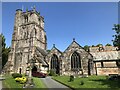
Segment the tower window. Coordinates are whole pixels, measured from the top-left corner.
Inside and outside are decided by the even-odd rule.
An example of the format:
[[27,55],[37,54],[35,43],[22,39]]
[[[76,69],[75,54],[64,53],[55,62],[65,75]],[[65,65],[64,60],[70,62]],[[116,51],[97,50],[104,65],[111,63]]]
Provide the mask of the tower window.
[[26,15],[24,16],[25,22],[26,24],[28,21],[28,16]]
[[101,67],[104,67],[104,65],[102,61],[101,63]]
[[116,61],[117,68],[118,67],[120,67],[120,60]]

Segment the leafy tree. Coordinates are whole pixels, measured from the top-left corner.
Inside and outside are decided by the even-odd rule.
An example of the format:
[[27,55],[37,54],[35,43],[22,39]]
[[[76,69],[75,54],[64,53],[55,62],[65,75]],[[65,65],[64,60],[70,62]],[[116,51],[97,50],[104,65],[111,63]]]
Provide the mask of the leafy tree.
[[92,47],[95,47],[95,45],[92,45]]
[[[114,28],[113,29],[116,33],[114,36],[113,34],[114,40],[111,41],[113,41],[113,45],[118,47],[118,50],[120,50],[120,24],[114,24]],[[120,75],[120,65],[118,63],[118,67],[119,69],[118,70]]]
[[47,50],[48,54],[51,50]]
[[104,45],[107,46],[112,46],[112,45],[108,43],[109,44]]
[[95,46],[98,46],[96,47],[103,46],[102,44],[99,44]]
[[113,35],[114,39],[113,41],[113,45],[118,47],[118,50],[120,50],[120,24],[114,24],[114,28],[113,29],[116,33],[117,34]]
[[5,38],[3,34],[0,34],[0,38],[2,39],[2,69],[8,60],[8,55],[10,51],[10,47],[6,47]]
[[86,44],[83,48],[86,49],[84,50],[89,52],[89,46],[87,45]]

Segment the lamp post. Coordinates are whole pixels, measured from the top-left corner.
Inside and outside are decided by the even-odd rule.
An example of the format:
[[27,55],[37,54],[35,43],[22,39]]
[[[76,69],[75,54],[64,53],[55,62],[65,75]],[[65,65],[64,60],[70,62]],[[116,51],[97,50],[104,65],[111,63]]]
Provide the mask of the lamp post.
[[30,60],[29,64],[30,62],[29,68],[29,72],[28,79],[24,87],[25,88],[33,88],[34,86],[33,80],[32,77],[32,67],[34,62],[33,61],[32,63],[33,59],[30,59]]
[[29,74],[29,78],[32,78],[32,74],[31,76],[32,72],[31,69],[32,71],[32,58],[30,61],[30,65]]
[[[29,78],[32,78],[32,68],[35,62],[34,58],[33,58],[31,59],[30,60],[30,67],[29,74]],[[34,57],[34,56],[33,55],[33,57]]]
[[[31,49],[31,39],[32,33],[30,33],[29,44],[28,55],[29,53],[28,58],[29,68],[29,72],[28,79],[25,85],[25,88],[33,88],[34,86],[32,78],[32,68],[34,61],[33,63],[34,58],[33,60],[33,54],[34,55],[30,49]],[[31,55],[32,58],[30,58],[30,56],[31,54],[32,56]]]
[[21,67],[22,61],[22,49],[20,52],[20,58],[21,56],[20,61],[20,68],[19,73],[21,74],[22,65]]
[[[29,70],[28,76],[30,79],[31,75],[31,62],[30,58],[31,50],[30,52],[31,44],[31,32],[30,34],[29,43],[28,56],[28,63],[27,63],[29,67],[29,68],[28,72]],[[29,66],[29,64],[30,64],[30,65]],[[28,69],[28,68],[27,67],[27,69]]]

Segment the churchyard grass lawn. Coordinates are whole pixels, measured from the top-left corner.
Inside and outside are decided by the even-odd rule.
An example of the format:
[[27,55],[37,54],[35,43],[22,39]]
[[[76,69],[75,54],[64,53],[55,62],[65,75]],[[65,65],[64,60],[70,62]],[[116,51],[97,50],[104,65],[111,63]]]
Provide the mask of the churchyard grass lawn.
[[34,77],[33,76],[33,80],[34,82],[36,87],[34,88],[46,88],[45,84],[43,83],[42,82],[40,78]]
[[14,78],[10,75],[6,75],[5,78],[5,80],[3,80],[3,87],[6,88],[22,88],[23,85],[16,82]]
[[105,76],[93,76],[95,75],[84,78],[77,77],[73,80],[75,81],[70,82],[69,79],[70,81],[70,77],[68,76],[56,76],[52,77],[53,79],[62,83],[68,86],[77,90],[79,88],[119,88],[120,90],[120,80],[112,81],[107,79],[109,78]]
[[[11,75],[7,75],[6,77],[5,75],[5,80],[3,80],[3,87],[6,88],[13,88],[10,90],[16,90],[16,88],[19,88],[21,90],[23,86],[23,84],[21,84],[15,81],[15,80]],[[35,88],[46,88],[46,87],[42,82],[40,79],[40,78],[33,77],[34,85],[35,83]],[[23,90],[24,90],[24,89],[23,88]]]

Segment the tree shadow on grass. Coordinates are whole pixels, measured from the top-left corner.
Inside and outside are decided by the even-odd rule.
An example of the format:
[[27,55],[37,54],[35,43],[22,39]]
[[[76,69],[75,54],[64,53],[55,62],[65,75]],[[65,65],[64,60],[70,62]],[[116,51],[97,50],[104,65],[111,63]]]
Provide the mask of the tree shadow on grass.
[[106,85],[110,88],[120,88],[120,80],[114,80],[102,79],[98,79],[94,80],[96,79],[92,79],[89,81],[100,82],[101,84],[102,85]]

